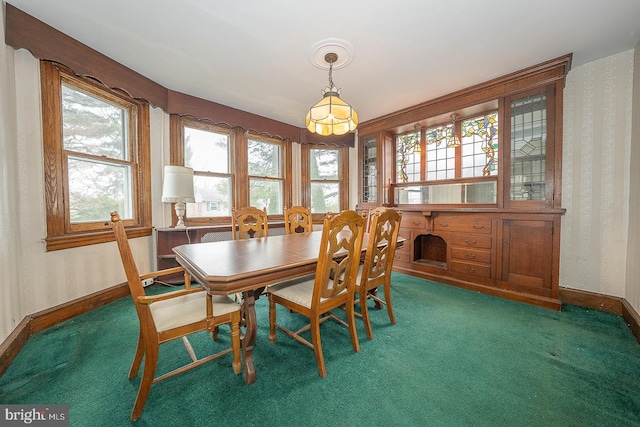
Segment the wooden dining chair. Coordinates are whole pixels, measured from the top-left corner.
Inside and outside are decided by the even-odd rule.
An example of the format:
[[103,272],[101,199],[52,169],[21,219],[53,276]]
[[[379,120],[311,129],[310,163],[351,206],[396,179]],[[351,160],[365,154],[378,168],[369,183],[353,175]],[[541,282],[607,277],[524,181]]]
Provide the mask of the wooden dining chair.
[[[383,208],[375,208],[369,218],[369,235],[364,262],[359,268],[356,287],[358,298],[355,303],[360,305],[360,312],[355,314],[363,319],[368,340],[373,338],[368,308],[368,299],[372,299],[381,306],[386,305],[391,324],[396,323],[391,296],[391,274],[400,226],[402,212],[394,209]],[[384,301],[379,297],[377,291],[380,286],[383,286],[384,294]]]
[[365,225],[365,229],[367,233],[369,233],[371,228],[373,215],[377,212],[384,212],[387,208],[383,206],[379,206],[379,207],[369,209],[362,212],[362,213],[366,220]]
[[313,223],[311,210],[301,206],[295,206],[290,208],[284,207],[285,234],[291,234],[301,232],[313,232]]
[[[359,344],[355,325],[354,302],[355,282],[361,253],[364,230],[364,218],[355,211],[348,210],[334,216],[328,216],[324,219],[318,262],[315,274],[285,281],[269,286],[269,338],[272,343],[276,341],[276,327],[299,342],[313,349],[320,376],[324,379],[327,375],[320,337],[320,324],[331,318],[336,318],[330,311],[341,306],[346,307],[347,322],[354,351],[359,352]],[[310,323],[295,332],[276,322],[276,303],[308,318]],[[300,335],[310,330],[310,341]]]
[[260,209],[250,206],[238,209],[233,208],[231,217],[232,219],[232,240],[238,240],[259,237],[268,237],[268,219],[266,211],[266,208]]
[[[189,275],[181,266],[140,275],[132,254],[123,224],[117,212],[112,212],[110,225],[114,232],[130,290],[138,317],[140,326],[138,342],[132,365],[129,372],[129,379],[134,378],[138,373],[144,357],[144,367],[139,388],[131,416],[132,422],[141,416],[151,385],[198,366],[232,352],[233,356],[232,366],[234,373],[239,374],[241,369],[240,360],[240,306],[226,296],[210,296],[201,288],[192,288]],[[214,354],[198,359],[187,337],[195,332],[210,331],[213,339],[217,339],[217,327],[225,324],[230,324],[231,340],[231,347]],[[158,359],[159,345],[181,337],[191,359],[190,363],[154,378]],[[142,279],[158,277],[183,272],[185,279],[185,288],[148,297],[142,284]]]

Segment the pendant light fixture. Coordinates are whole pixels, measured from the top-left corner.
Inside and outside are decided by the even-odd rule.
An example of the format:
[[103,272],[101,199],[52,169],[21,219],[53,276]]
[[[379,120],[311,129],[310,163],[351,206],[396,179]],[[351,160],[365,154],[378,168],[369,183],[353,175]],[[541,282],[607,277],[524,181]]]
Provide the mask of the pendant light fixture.
[[338,54],[329,51],[324,58],[329,65],[329,86],[322,91],[323,98],[311,107],[306,117],[306,127],[310,132],[319,134],[324,136],[333,135],[342,135],[355,130],[358,124],[358,115],[354,108],[339,97],[341,89],[336,88],[332,80],[332,71],[333,65],[338,59]]
[[461,145],[461,143],[456,131],[456,122],[458,118],[458,114],[452,114],[450,117],[452,121],[451,135],[447,143],[448,148],[449,147],[457,147]]

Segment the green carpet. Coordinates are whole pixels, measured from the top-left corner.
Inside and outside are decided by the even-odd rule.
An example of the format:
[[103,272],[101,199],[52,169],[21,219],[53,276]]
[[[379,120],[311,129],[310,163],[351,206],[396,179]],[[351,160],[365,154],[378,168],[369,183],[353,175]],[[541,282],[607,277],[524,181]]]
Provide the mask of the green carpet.
[[[142,417],[133,424],[143,426],[610,426],[640,426],[640,346],[621,317],[568,305],[558,312],[488,296],[396,273],[392,278],[397,325],[389,325],[386,310],[370,310],[375,339],[368,341],[361,321],[358,325],[361,353],[353,353],[347,329],[334,322],[323,323],[321,334],[328,375],[326,379],[319,378],[312,350],[279,332],[275,345],[268,341],[268,300],[262,297],[256,303],[259,327],[254,354],[258,381],[250,386],[232,372],[230,355],[152,386]],[[71,426],[127,426],[140,379],[126,379],[137,340],[138,322],[131,298],[125,298],[32,336],[0,380],[0,404],[69,404]],[[161,346],[158,372],[165,372],[188,359],[180,341]],[[213,343],[205,333],[191,340],[198,355],[229,344],[228,329],[221,330],[219,343]],[[293,327],[303,320],[279,307],[278,320]]]

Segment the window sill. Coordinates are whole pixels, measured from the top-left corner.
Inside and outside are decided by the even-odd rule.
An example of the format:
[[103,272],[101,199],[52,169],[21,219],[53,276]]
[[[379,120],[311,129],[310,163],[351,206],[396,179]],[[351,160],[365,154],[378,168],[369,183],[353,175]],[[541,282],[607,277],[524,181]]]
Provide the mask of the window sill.
[[[54,237],[49,237],[44,239],[46,246],[46,251],[52,251],[72,248],[115,241],[115,237],[113,232],[110,228],[102,231],[80,233]],[[134,238],[148,236],[152,234],[152,227],[135,227],[131,228],[126,229],[128,239],[129,238]]]

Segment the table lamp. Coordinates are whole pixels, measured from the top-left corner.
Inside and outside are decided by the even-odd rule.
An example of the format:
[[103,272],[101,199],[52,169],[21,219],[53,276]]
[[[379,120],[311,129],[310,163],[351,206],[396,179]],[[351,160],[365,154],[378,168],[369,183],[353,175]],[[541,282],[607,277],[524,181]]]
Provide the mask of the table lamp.
[[162,202],[169,203],[175,203],[175,209],[178,220],[175,228],[185,228],[183,217],[185,213],[185,202],[195,202],[194,194],[193,175],[193,169],[181,166],[164,166],[164,173],[163,189],[162,198]]

